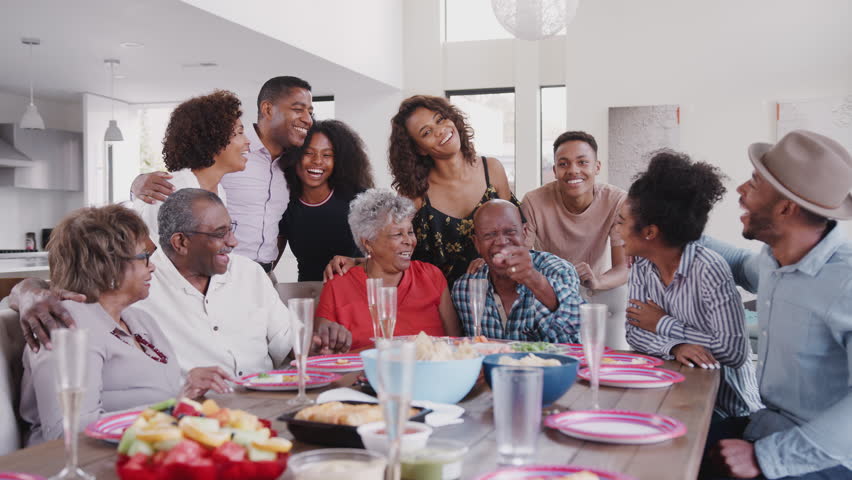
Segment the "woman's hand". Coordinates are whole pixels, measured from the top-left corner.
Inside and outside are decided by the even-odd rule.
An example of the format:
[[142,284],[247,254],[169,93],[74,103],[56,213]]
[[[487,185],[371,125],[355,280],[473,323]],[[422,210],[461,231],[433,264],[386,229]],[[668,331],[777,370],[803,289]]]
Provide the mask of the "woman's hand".
[[667,314],[658,304],[649,299],[647,303],[635,299],[631,299],[628,303],[634,305],[626,309],[627,321],[633,325],[646,330],[652,333],[656,333],[656,327],[661,318]]
[[339,256],[334,256],[324,270],[323,281],[324,283],[334,278],[334,274],[343,275],[350,269],[359,263],[353,257]]
[[174,185],[166,179],[172,179],[172,175],[166,172],[153,172],[148,174],[142,174],[136,177],[131,186],[131,192],[142,201],[149,204],[154,204],[155,200],[165,201],[170,194],[174,192]]
[[470,262],[466,272],[468,274],[474,274],[485,264],[485,260],[480,257],[475,259]]
[[182,395],[192,399],[203,397],[210,389],[221,394],[232,393],[233,389],[225,381],[234,381],[233,377],[221,368],[214,366],[210,367],[197,367],[190,370],[187,376],[185,385],[182,390]]
[[670,353],[675,356],[675,359],[684,365],[691,367],[699,366],[703,368],[719,368],[720,364],[715,359],[709,351],[702,346],[694,344],[682,343],[672,348]]

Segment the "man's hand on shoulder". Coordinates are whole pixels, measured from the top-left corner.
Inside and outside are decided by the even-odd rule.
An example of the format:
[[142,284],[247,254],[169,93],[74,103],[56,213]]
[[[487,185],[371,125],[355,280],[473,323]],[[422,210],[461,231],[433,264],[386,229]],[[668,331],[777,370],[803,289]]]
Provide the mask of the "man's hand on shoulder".
[[167,180],[172,178],[172,174],[165,172],[153,172],[148,174],[141,174],[135,178],[130,188],[133,195],[137,197],[145,203],[152,204],[156,201],[165,201],[170,194],[175,190],[174,185]]
[[10,306],[19,312],[21,326],[24,338],[30,348],[35,352],[39,351],[41,344],[50,350],[52,346],[49,333],[52,329],[65,327],[72,328],[76,325],[69,312],[61,305],[61,301],[66,300],[81,302],[86,300],[85,295],[61,289],[49,290],[45,282],[35,279],[27,279],[15,286],[10,296]]

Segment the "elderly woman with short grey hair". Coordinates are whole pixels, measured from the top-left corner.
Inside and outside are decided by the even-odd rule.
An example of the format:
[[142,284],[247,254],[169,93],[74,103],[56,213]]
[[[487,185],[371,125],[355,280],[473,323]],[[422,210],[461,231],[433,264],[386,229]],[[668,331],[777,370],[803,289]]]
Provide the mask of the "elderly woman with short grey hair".
[[370,189],[357,196],[351,203],[348,219],[354,240],[366,257],[366,262],[327,282],[324,286],[315,317],[339,323],[352,333],[352,349],[370,346],[373,335],[372,322],[367,302],[366,279],[382,278],[384,286],[397,286],[397,318],[394,335],[414,335],[422,331],[433,336],[460,336],[461,330],[443,274],[438,268],[431,264],[410,260],[417,242],[411,221],[416,211],[413,202],[387,189]]

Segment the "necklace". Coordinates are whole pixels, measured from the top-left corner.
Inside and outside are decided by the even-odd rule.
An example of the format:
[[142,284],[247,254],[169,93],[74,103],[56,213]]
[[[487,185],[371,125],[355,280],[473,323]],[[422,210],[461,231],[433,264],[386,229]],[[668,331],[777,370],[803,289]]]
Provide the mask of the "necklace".
[[[143,346],[143,352],[152,359],[160,363],[167,364],[168,362],[168,357],[158,349],[151,343],[138,334],[134,332],[133,337],[136,342]],[[128,345],[130,345],[122,336],[123,332],[116,328],[110,333],[121,341]]]

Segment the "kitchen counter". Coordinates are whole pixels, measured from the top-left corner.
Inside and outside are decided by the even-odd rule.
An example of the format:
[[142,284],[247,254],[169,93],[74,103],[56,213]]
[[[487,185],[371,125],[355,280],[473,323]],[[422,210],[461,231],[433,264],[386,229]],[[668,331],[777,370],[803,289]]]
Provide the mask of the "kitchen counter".
[[45,279],[49,279],[49,272],[47,252],[29,252],[25,253],[16,253],[0,254],[0,278],[18,278],[35,277]]

